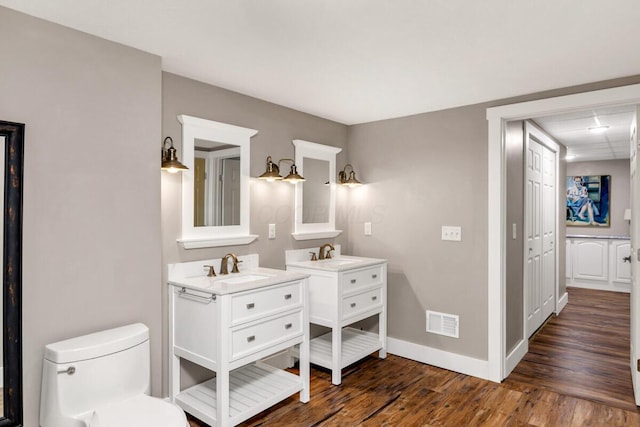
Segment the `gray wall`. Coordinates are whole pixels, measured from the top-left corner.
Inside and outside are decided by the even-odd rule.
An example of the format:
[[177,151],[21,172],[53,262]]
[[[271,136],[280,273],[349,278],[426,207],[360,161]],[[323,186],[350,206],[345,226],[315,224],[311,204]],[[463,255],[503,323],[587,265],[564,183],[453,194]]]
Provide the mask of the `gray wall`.
[[[515,121],[507,123],[505,138],[506,160],[506,187],[507,197],[506,228],[505,232],[506,242],[506,354],[510,353],[513,349],[523,338],[523,283],[524,267],[523,263],[524,255],[523,251],[524,245],[523,236],[525,232],[524,225],[524,121]],[[517,230],[516,239],[513,239],[512,227],[515,223]]]
[[[587,162],[567,162],[567,170],[565,176],[604,175],[611,175],[610,202],[610,227],[588,227],[566,226],[567,234],[596,235],[605,235],[630,236],[629,222],[623,219],[624,210],[630,208],[630,164],[628,159],[620,160],[593,161]],[[566,205],[566,193],[563,199],[562,206]],[[564,215],[562,222],[565,223]]]
[[[355,213],[349,220],[349,251],[359,255],[389,259],[388,288],[389,336],[482,359],[487,357],[487,143],[486,105],[477,105],[349,127],[349,155],[361,181],[366,183],[351,200],[351,212]],[[460,315],[460,339],[425,333],[425,309]],[[441,225],[462,225],[462,242],[441,241]],[[372,221],[373,236],[364,236],[362,222]]]
[[23,308],[24,413],[26,426],[38,425],[43,350],[47,343],[133,322],[144,322],[151,328],[152,388],[155,395],[160,393],[161,363],[161,269],[159,152],[161,87],[160,58],[0,7],[0,57],[4,58],[0,72],[0,119],[26,123],[24,187]]
[[[475,105],[364,124],[349,126],[349,158],[358,172],[359,179],[368,184],[360,189],[360,196],[351,198],[349,224],[349,252],[365,256],[374,256],[389,259],[389,336],[484,360],[487,360],[487,322],[487,133],[486,108],[639,83],[640,75],[624,78],[554,90]],[[425,309],[460,315],[460,339],[455,339],[425,333]],[[462,242],[441,241],[441,225],[462,225]],[[560,294],[566,291],[564,280],[565,253],[559,248]],[[364,236],[361,230],[365,221],[373,222],[373,236]],[[560,222],[559,236],[564,236],[564,224]],[[564,162],[560,162],[560,174],[564,174]]]
[[[172,136],[181,157],[181,127],[176,118],[179,113],[255,129],[260,132],[251,140],[251,177],[257,177],[265,171],[267,155],[272,156],[274,160],[294,157],[293,139],[300,139],[343,148],[337,156],[337,167],[341,169],[346,162],[347,126],[233,92],[168,73],[162,73],[162,136]],[[270,183],[252,178],[251,183],[251,220],[250,233],[260,235],[252,244],[242,246],[184,250],[175,242],[180,235],[181,211],[181,178],[179,174],[162,173],[162,248],[163,254],[162,283],[163,313],[166,313],[166,264],[222,257],[229,252],[241,254],[259,253],[261,266],[285,269],[284,250],[318,246],[328,240],[295,241],[291,236],[294,225],[294,186],[285,182]],[[345,230],[339,237],[327,241],[347,245],[347,225],[342,215],[337,215],[335,228]],[[338,212],[344,210],[346,205],[347,189],[340,188],[337,195]],[[184,372],[188,384],[190,376],[198,378],[204,373],[193,367]],[[269,223],[276,223],[276,240],[267,240]],[[284,163],[283,172],[289,168]]]

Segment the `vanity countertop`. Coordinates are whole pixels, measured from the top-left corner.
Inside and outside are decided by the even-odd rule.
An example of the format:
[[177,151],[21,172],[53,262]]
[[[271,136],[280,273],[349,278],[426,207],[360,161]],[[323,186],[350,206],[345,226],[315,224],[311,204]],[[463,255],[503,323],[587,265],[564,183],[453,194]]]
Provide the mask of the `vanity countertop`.
[[382,263],[387,261],[384,259],[341,255],[339,256],[328,259],[313,261],[308,260],[304,261],[294,261],[286,263],[288,267],[296,267],[335,272],[340,272]]
[[170,285],[192,289],[193,290],[202,291],[218,295],[222,295],[245,291],[287,282],[304,279],[309,275],[289,271],[258,267],[235,273],[210,277],[203,275],[169,278]]
[[618,236],[596,235],[586,235],[572,234],[568,234],[567,233],[566,238],[578,238],[599,239],[624,240],[630,240],[630,236]]

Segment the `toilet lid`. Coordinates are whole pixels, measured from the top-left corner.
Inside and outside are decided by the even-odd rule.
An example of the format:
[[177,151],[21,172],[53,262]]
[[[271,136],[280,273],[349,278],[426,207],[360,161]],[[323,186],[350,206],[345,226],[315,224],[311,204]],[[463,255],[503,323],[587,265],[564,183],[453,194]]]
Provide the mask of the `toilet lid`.
[[188,425],[186,417],[182,409],[173,403],[145,395],[141,395],[133,398],[97,409],[95,411],[89,425],[91,427],[184,427]]

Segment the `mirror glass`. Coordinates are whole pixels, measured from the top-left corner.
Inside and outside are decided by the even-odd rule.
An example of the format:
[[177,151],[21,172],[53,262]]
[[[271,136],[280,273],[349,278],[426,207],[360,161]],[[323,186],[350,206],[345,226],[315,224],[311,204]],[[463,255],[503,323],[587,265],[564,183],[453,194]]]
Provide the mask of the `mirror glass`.
[[299,173],[304,177],[306,181],[295,183],[295,230],[292,236],[297,240],[304,240],[335,237],[340,234],[341,230],[335,230],[336,159],[336,154],[340,152],[341,148],[300,140],[294,140],[295,150],[295,160]]
[[250,212],[249,201],[250,140],[258,131],[251,129],[184,115],[179,115],[178,119],[182,125],[182,154],[183,164],[189,169],[182,172],[182,223],[181,236],[177,241],[183,248],[188,249],[248,244],[258,236],[249,234],[249,222]]
[[240,147],[219,142],[199,139],[195,139],[194,156],[194,227],[240,225],[241,175],[240,170],[241,162]]
[[330,162],[326,160],[322,160],[304,156],[303,161],[304,176],[306,180],[303,185],[303,210],[302,221],[304,224],[315,223],[325,223],[329,222],[330,180],[329,174],[330,166]]

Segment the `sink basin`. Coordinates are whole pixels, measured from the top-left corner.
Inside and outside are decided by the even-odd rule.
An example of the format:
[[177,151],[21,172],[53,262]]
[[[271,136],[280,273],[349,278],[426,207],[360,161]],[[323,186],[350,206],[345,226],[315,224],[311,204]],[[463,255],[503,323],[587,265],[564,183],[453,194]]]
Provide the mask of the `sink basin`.
[[235,277],[228,277],[230,278],[225,277],[218,280],[219,283],[234,284],[245,283],[265,279],[272,276],[257,274],[245,274],[247,275],[242,275]]
[[336,266],[345,265],[357,262],[356,260],[342,259],[335,259],[337,260],[329,259],[331,260],[320,261],[325,265]]

